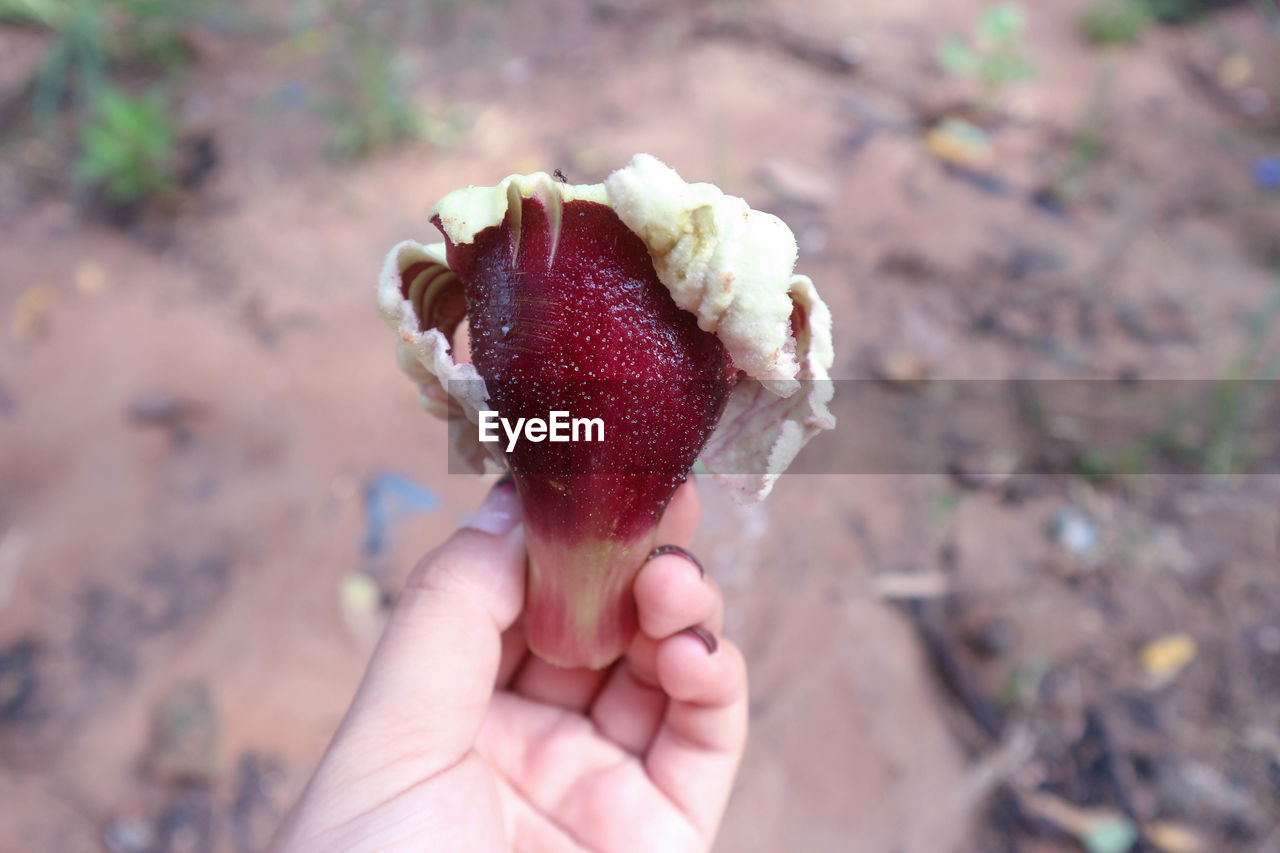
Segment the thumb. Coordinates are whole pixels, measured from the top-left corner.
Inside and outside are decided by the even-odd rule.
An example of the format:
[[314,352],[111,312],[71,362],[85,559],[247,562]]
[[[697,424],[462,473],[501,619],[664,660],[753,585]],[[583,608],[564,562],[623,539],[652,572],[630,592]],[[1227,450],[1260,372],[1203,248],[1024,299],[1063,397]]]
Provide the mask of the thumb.
[[491,698],[501,655],[501,635],[519,616],[524,600],[525,555],[519,498],[512,482],[506,478],[495,485],[469,523],[419,562],[401,593],[344,725],[372,760],[385,749],[388,757],[399,762],[409,753],[426,763],[416,771],[423,779],[455,763],[472,747]]

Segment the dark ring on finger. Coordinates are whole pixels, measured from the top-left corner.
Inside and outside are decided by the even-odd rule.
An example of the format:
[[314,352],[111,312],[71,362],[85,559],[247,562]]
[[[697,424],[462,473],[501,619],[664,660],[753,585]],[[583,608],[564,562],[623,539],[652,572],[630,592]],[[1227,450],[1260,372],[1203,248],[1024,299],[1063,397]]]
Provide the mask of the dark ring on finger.
[[645,562],[647,562],[659,556],[670,554],[675,554],[683,557],[689,561],[698,569],[700,577],[705,579],[706,575],[705,569],[695,555],[688,550],[680,546],[672,544],[665,544],[657,547],[647,556]]

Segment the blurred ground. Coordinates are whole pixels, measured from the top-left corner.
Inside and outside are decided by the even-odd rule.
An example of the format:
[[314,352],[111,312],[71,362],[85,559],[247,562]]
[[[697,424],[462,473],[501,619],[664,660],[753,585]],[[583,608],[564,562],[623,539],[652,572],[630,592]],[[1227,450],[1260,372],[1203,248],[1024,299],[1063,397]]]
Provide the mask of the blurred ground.
[[[1255,8],[1235,6],[1191,27],[1151,27],[1136,46],[1099,50],[1077,33],[1081,3],[1035,4],[1029,20],[1036,79],[986,94],[937,70],[933,49],[945,35],[969,31],[979,2],[557,3],[440,3],[395,36],[408,63],[413,101],[457,134],[347,162],[326,155],[329,126],[304,104],[325,81],[324,43],[341,35],[306,22],[305,3],[248,4],[249,26],[191,32],[195,60],[181,78],[183,129],[214,141],[217,163],[200,187],[108,221],[69,201],[8,112],[0,152],[0,303],[7,312],[0,381],[0,851],[245,851],[259,849],[313,768],[350,697],[376,630],[352,573],[393,594],[415,560],[474,507],[487,483],[446,472],[442,426],[421,413],[372,302],[374,275],[387,249],[402,238],[435,239],[426,213],[448,189],[557,166],[575,183],[595,182],[642,150],[784,217],[799,235],[802,262],[836,315],[837,378],[1143,377],[1221,379],[1274,346],[1280,201],[1254,170],[1280,147],[1272,95],[1280,85],[1280,48]],[[1280,476],[967,476],[786,477],[763,507],[736,509],[708,482],[699,551],[727,593],[728,631],[749,654],[753,737],[718,850],[1035,851],[1075,850],[1280,851]],[[424,485],[419,507],[368,548],[371,484],[404,492],[387,471]],[[0,26],[0,93],[21,90],[44,36]],[[968,120],[986,135],[958,153],[934,132],[948,119]]]

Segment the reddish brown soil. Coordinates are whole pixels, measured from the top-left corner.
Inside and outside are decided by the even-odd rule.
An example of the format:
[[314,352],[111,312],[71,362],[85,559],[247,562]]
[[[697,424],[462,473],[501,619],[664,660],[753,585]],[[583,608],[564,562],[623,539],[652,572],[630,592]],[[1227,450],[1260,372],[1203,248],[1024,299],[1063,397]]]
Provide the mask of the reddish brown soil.
[[[1034,4],[1030,38],[1041,74],[983,113],[971,89],[939,75],[931,60],[937,38],[967,27],[980,2],[566,3],[467,5],[412,34],[417,99],[426,111],[462,113],[469,127],[450,147],[409,146],[349,165],[325,158],[326,125],[307,110],[281,106],[281,86],[322,87],[323,64],[294,39],[201,33],[184,100],[183,122],[216,138],[220,166],[199,191],[165,203],[122,232],[43,192],[23,143],[10,136],[0,152],[0,303],[6,312],[0,380],[0,851],[257,850],[306,779],[347,704],[369,651],[369,635],[344,623],[339,596],[343,577],[364,569],[392,593],[420,554],[453,529],[486,490],[485,480],[447,473],[443,427],[421,412],[373,305],[373,280],[386,249],[401,238],[435,239],[426,214],[447,190],[537,169],[563,168],[574,183],[596,181],[641,150],[783,216],[799,234],[802,262],[836,315],[837,378],[869,377],[897,359],[940,377],[1083,376],[1222,378],[1242,351],[1247,324],[1274,291],[1280,199],[1253,186],[1249,164],[1277,147],[1276,132],[1240,115],[1204,69],[1247,47],[1259,78],[1280,82],[1280,57],[1252,10],[1226,11],[1199,28],[1150,30],[1139,45],[1104,56],[1075,33],[1080,3]],[[708,482],[699,552],[726,592],[728,631],[748,652],[753,735],[718,849],[831,851],[1072,850],[1075,842],[1030,805],[1036,789],[1077,805],[1197,828],[1207,850],[1261,850],[1280,810],[1280,477],[1136,478],[1099,487],[1056,473],[969,491],[943,473],[786,477],[762,508],[737,509]],[[365,482],[388,469],[429,486],[442,505],[401,524],[377,558],[362,555]],[[153,747],[158,709],[188,683],[205,685],[212,715],[197,723],[193,783],[176,783]],[[929,123],[948,113],[973,116],[989,128],[996,188],[943,167],[921,141]],[[1114,68],[1096,127],[1103,151],[1066,185],[1064,215],[1029,200],[1070,166],[1103,63]],[[1170,685],[1148,685],[1135,656],[1141,644],[1174,630],[1194,636],[1199,656]],[[1062,557],[1044,527],[1064,505],[1078,506],[1098,528],[1100,549],[1087,567]],[[937,578],[946,592],[904,608],[882,600],[884,576]],[[53,302],[37,325],[10,329],[25,294],[43,285]],[[105,288],[77,288],[87,263],[105,274]],[[260,13],[284,26],[285,12],[262,2]]]

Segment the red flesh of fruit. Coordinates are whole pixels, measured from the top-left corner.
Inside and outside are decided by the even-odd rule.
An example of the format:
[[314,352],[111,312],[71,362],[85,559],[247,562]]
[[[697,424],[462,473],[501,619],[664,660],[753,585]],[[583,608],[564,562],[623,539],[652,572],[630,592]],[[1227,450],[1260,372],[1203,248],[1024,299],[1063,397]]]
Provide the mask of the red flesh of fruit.
[[546,417],[554,410],[604,421],[604,442],[520,442],[507,457],[522,499],[530,563],[524,626],[531,648],[543,658],[561,666],[603,668],[625,652],[638,626],[631,583],[655,542],[657,522],[714,429],[725,406],[734,371],[718,338],[698,328],[695,316],[678,308],[655,272],[646,246],[607,205],[586,201],[564,202],[557,240],[542,201],[523,198],[518,221],[510,210],[502,224],[481,231],[470,244],[447,244],[448,263],[464,282],[473,363],[487,385],[490,406],[506,419]]

